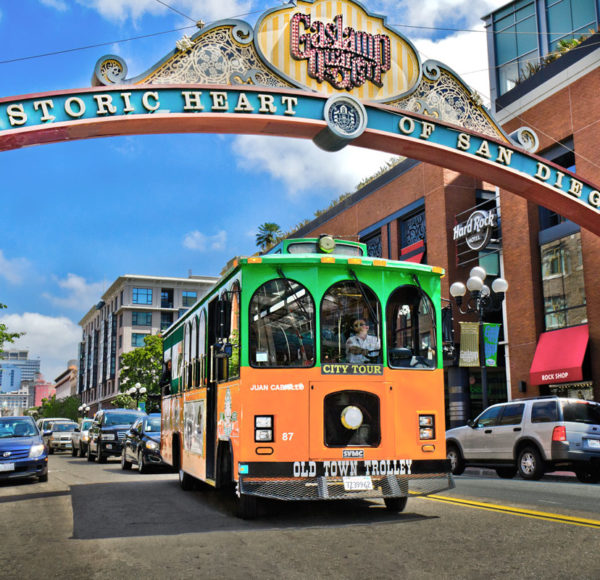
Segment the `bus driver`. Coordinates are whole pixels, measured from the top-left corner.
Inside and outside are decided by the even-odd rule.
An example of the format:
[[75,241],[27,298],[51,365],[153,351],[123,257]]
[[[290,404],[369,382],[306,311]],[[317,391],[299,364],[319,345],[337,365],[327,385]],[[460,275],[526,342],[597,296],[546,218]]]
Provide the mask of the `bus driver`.
[[361,364],[369,361],[368,356],[370,352],[373,357],[373,351],[379,351],[380,347],[380,340],[375,336],[368,334],[369,326],[363,319],[356,319],[353,324],[353,328],[354,334],[347,339],[346,346],[346,362]]

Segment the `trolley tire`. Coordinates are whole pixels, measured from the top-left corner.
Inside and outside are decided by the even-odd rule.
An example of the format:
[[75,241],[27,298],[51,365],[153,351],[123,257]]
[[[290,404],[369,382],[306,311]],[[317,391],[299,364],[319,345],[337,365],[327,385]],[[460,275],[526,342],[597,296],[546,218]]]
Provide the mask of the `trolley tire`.
[[407,503],[408,497],[385,497],[384,500],[385,506],[388,511],[399,512],[397,513],[403,512],[406,507]]
[[194,489],[196,481],[194,477],[188,474],[181,469],[179,469],[179,481],[181,489],[185,491],[191,491]]
[[236,516],[241,519],[247,520],[251,520],[256,518],[258,514],[259,497],[251,495],[242,494],[238,497],[236,494]]

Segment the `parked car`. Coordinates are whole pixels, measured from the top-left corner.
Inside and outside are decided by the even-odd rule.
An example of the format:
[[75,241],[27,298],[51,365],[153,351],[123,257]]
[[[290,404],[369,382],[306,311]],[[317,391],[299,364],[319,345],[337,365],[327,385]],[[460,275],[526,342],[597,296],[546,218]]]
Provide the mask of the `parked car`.
[[0,417],[0,481],[4,481],[19,478],[37,477],[38,481],[45,483],[48,479],[48,459],[47,448],[35,423],[31,417]]
[[121,456],[122,444],[125,439],[127,432],[136,420],[142,417],[147,417],[146,413],[139,411],[124,409],[104,409],[97,412],[89,429],[89,437],[87,457],[88,461],[92,461],[95,459],[100,463],[104,463],[109,456]]
[[72,447],[72,456],[75,457],[79,456],[84,457],[87,452],[89,437],[89,428],[93,422],[93,418],[84,418],[81,422],[80,426],[76,429],[75,429],[71,435]]
[[53,433],[54,425],[59,424],[66,424],[70,425],[74,423],[74,421],[70,419],[55,418],[51,418],[42,420],[40,430],[42,436],[46,445],[50,449],[50,442]]
[[121,456],[121,466],[123,470],[131,469],[132,464],[136,464],[139,472],[143,473],[147,472],[149,467],[153,466],[158,467],[166,467],[160,454],[161,420],[161,415],[153,413],[136,421],[126,435]]
[[56,421],[50,424],[50,428],[51,430],[47,440],[48,449],[50,454],[52,454],[56,451],[70,451],[72,448],[72,441],[71,436],[75,429],[78,428],[78,424],[72,421],[68,422],[64,421]]
[[516,400],[491,406],[465,426],[446,431],[447,454],[453,474],[460,475],[467,466],[480,466],[494,468],[501,478],[511,478],[518,472],[523,479],[538,480],[547,472],[559,469],[572,470],[580,481],[594,483],[600,481],[600,404],[579,399],[552,396]]

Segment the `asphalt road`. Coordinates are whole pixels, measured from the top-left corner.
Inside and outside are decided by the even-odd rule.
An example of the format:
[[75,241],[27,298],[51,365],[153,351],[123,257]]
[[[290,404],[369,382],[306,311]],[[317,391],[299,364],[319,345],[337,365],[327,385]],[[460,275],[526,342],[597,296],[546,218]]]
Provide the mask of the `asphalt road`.
[[5,579],[52,578],[152,579],[157,578],[265,579],[444,578],[600,578],[600,485],[586,485],[575,482],[504,480],[472,474],[457,478],[457,489],[429,498],[411,498],[403,514],[389,514],[379,501],[267,503],[259,519],[249,522],[234,518],[232,499],[207,487],[191,492],[181,491],[175,474],[122,472],[116,459],[101,465],[65,455],[52,455],[48,483],[0,484],[0,576]]

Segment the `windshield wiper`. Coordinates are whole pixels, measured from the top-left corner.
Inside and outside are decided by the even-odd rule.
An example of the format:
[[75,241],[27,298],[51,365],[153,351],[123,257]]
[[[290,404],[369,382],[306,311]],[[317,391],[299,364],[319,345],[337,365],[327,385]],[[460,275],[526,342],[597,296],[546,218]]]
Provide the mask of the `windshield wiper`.
[[352,269],[348,269],[353,278],[356,287],[360,292],[369,310],[370,315],[375,324],[378,330],[380,327],[380,323],[378,317],[371,304],[362,286],[355,273]]
[[288,291],[296,304],[297,304],[303,315],[306,321],[311,322],[311,318],[300,299],[294,291],[290,280],[286,277],[281,268],[277,268],[277,272],[281,279],[283,279],[287,287]]

